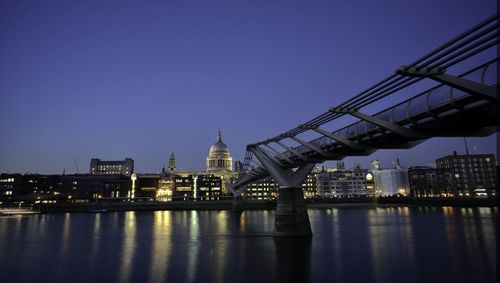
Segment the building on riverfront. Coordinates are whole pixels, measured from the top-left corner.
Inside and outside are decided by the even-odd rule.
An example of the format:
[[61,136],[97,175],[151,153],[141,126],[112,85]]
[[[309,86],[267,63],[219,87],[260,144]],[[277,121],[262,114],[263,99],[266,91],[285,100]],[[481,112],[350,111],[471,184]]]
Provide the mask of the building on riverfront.
[[456,195],[453,189],[452,182],[452,176],[449,169],[443,168],[434,168],[426,166],[416,166],[408,168],[408,175],[410,194],[413,197],[452,197]]
[[[246,190],[242,193],[242,197],[246,199],[259,200],[273,200],[277,198],[278,194],[279,185],[272,177],[268,177],[260,181],[247,185]],[[308,175],[302,184],[302,187],[304,198],[312,198],[317,196],[316,183],[316,175],[317,169],[316,169]]]
[[368,171],[360,168],[359,164],[355,165],[353,169],[345,169],[344,162],[340,161],[337,164],[337,168],[328,170],[322,167],[321,171],[316,174],[316,180],[317,194],[324,197],[367,197],[367,182],[366,180]]
[[498,177],[496,173],[496,162],[494,154],[474,154],[458,155],[456,150],[453,155],[444,156],[436,160],[436,166],[440,169],[449,169],[452,176],[452,187],[458,196],[467,197],[495,197],[495,191],[498,185]]
[[20,201],[37,203],[61,201],[82,202],[92,201],[103,198],[113,198],[126,197],[130,187],[130,178],[123,175],[93,175],[89,174],[53,175],[25,174],[0,174],[0,202],[20,202]]
[[402,168],[400,165],[399,159],[397,159],[394,169],[382,169],[378,166],[374,167],[372,166],[373,170],[374,188],[375,196],[386,196],[401,195],[405,196],[409,195],[408,173],[406,168]]
[[[211,176],[220,178],[221,185],[221,189],[219,193],[214,192],[214,197],[229,195],[229,190],[228,186],[230,182],[236,178],[236,174],[233,170],[233,160],[230,153],[228,146],[224,143],[223,143],[221,130],[219,128],[217,135],[216,142],[210,147],[208,155],[206,159],[206,169],[205,176]],[[209,191],[211,194],[212,190]]]

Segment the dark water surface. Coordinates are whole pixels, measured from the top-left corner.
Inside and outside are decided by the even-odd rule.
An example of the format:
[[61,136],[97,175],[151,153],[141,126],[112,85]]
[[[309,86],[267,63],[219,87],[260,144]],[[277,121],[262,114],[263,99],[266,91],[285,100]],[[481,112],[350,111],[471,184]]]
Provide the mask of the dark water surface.
[[309,214],[314,235],[309,239],[276,239],[272,237],[274,214],[273,210],[259,210],[239,212],[223,211],[168,211],[79,214],[74,213],[0,217],[0,282],[276,282],[494,282],[496,278],[496,226],[497,208],[456,208],[448,207],[426,208],[346,208],[310,209]]

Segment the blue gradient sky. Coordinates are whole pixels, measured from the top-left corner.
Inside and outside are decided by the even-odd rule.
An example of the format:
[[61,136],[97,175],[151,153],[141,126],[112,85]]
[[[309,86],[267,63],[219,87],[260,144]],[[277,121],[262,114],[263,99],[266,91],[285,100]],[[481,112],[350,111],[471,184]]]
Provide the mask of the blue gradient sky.
[[[47,173],[74,172],[73,158],[77,159],[81,172],[87,172],[91,158],[112,159],[134,158],[137,172],[157,172],[166,163],[171,151],[175,152],[179,169],[202,170],[210,146],[215,141],[217,128],[221,126],[224,139],[235,160],[243,157],[246,145],[283,132],[345,100],[485,18],[497,11],[496,1],[433,0],[413,1],[113,1],[20,1],[0,1],[0,172],[30,172]],[[433,163],[436,157],[464,150],[463,139],[434,139],[409,150],[384,150],[365,158],[346,158],[346,166],[359,161],[366,168],[370,159],[379,158],[387,168],[398,155],[405,166]],[[495,137],[469,139],[470,152],[496,152]]]

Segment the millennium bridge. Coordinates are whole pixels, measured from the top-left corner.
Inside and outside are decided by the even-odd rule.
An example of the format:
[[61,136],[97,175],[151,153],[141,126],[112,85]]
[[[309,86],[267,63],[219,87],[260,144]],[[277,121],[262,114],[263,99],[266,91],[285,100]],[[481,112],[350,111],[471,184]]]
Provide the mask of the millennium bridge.
[[[247,186],[269,176],[273,178],[279,185],[277,206],[275,220],[274,236],[308,236],[312,235],[309,219],[303,199],[302,183],[316,164],[329,160],[340,160],[349,156],[367,156],[380,149],[408,149],[433,137],[485,137],[497,132],[499,124],[498,105],[498,76],[499,14],[496,14],[440,46],[412,63],[396,69],[393,74],[355,95],[350,99],[303,123],[290,130],[259,142],[247,145],[242,174],[229,187],[234,197],[234,206],[241,206],[241,195]],[[387,101],[383,100],[388,97],[401,102],[387,108]]]

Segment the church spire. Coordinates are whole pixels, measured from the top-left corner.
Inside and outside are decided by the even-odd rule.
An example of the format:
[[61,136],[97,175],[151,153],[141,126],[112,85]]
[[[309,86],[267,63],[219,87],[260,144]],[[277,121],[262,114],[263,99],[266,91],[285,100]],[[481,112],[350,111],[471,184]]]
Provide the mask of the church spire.
[[176,169],[176,162],[175,157],[173,152],[172,152],[169,159],[168,165],[168,169],[170,173],[175,173]]
[[222,136],[220,128],[218,129],[217,138],[217,142],[222,142]]

